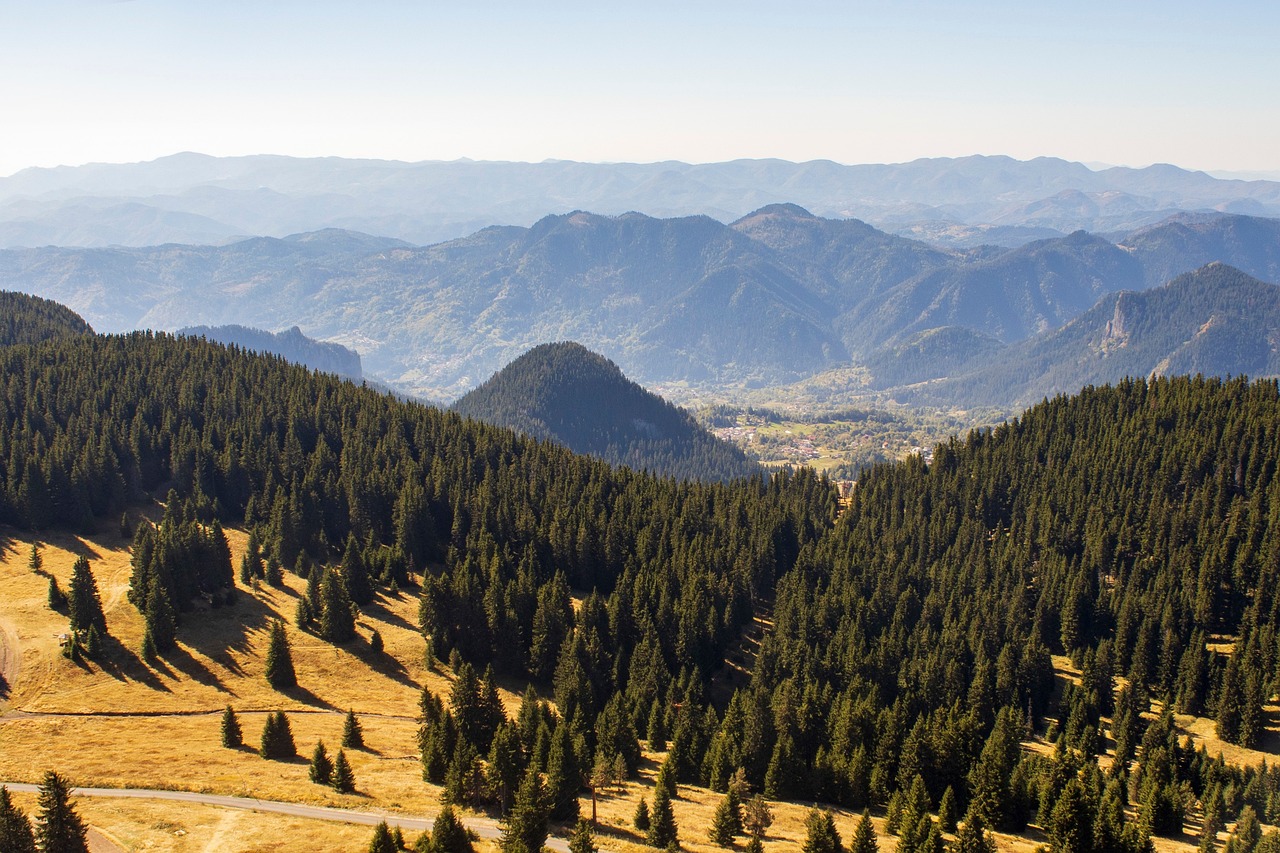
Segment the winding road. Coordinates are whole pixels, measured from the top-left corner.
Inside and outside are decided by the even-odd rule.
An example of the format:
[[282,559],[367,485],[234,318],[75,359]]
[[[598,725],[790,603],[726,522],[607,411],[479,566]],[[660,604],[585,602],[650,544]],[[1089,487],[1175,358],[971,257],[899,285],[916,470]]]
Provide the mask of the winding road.
[[[422,831],[431,830],[433,818],[417,818],[394,815],[231,796],[178,791],[126,788],[72,788],[72,795],[80,797],[105,797],[161,800],[214,806],[373,826],[385,820],[389,826],[398,826],[403,830]],[[463,818],[463,823],[481,838],[497,840],[503,832],[497,821],[480,818]],[[15,792],[36,793],[39,788],[34,784],[0,782],[0,786],[6,787]],[[560,838],[548,838],[545,846],[560,853],[568,853],[568,842]]]

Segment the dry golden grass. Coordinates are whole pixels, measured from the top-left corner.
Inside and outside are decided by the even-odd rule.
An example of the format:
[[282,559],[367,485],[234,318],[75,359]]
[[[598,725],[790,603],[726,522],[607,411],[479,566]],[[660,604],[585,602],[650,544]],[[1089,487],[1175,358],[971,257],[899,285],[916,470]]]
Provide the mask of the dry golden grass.
[[[111,534],[89,539],[59,533],[41,537],[44,567],[65,589],[77,555],[87,555],[102,595],[112,642],[109,664],[73,664],[59,654],[58,635],[66,630],[66,619],[46,607],[47,581],[26,568],[31,540],[28,534],[0,527],[0,626],[17,636],[22,666],[0,724],[0,780],[38,782],[45,769],[58,770],[78,785],[181,789],[422,816],[438,810],[440,789],[422,783],[416,748],[416,717],[422,684],[446,696],[452,682],[443,667],[429,672],[422,662],[423,643],[416,629],[417,600],[410,594],[380,598],[358,621],[360,640],[341,649],[295,629],[292,614],[305,583],[289,574],[284,589],[241,590],[237,605],[202,614],[179,628],[180,649],[152,667],[139,659],[143,622],[125,597],[130,574],[128,543]],[[363,849],[372,833],[368,827],[183,804],[79,798],[77,808],[127,850],[167,851],[352,850]],[[345,796],[308,782],[306,760],[289,763],[265,761],[249,748],[257,745],[266,710],[288,711],[299,753],[305,760],[319,738],[335,753],[348,707],[359,715],[369,750],[348,752],[360,793]],[[600,846],[618,853],[652,852],[630,823],[640,797],[652,798],[653,780],[663,755],[648,755],[640,779],[629,782],[618,796],[599,800]],[[683,847],[696,853],[719,851],[706,838],[720,794],[682,786],[674,808]],[[287,625],[300,689],[283,693],[271,689],[263,675],[268,626],[277,617]],[[807,805],[774,803],[775,822],[765,845],[770,850],[793,849],[803,841]],[[219,716],[228,703],[239,713],[248,748],[228,751],[219,744]],[[1178,723],[1216,752],[1211,721],[1180,719]],[[997,836],[1000,849],[1030,853],[1044,838]],[[836,810],[836,825],[845,839],[851,837],[859,815]],[[520,684],[507,683],[500,692],[510,714],[518,707]],[[1259,761],[1263,755],[1218,745],[1231,761]],[[231,529],[228,534],[236,566],[245,547],[245,534]],[[1180,853],[1193,845],[1157,838],[1159,853]],[[384,655],[373,656],[366,641],[375,628],[384,639]],[[1061,680],[1079,678],[1067,659],[1055,659]],[[897,846],[875,819],[882,852],[889,853]],[[15,795],[29,813],[35,804],[32,795]],[[582,814],[590,816],[591,800],[582,798]]]

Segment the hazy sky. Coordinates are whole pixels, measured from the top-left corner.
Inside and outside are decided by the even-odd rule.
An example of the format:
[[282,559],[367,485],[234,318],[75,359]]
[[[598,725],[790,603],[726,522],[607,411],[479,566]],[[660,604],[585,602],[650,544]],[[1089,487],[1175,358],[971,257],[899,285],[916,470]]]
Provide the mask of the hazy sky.
[[27,166],[146,160],[187,149],[217,155],[268,153],[384,158],[705,162],[750,157],[895,163],[920,157],[1002,153],[1025,159],[1040,155],[1141,166],[1157,161],[1204,169],[1280,170],[1280,3],[1111,0],[1069,2],[803,2],[608,2],[367,2],[0,0],[0,176]]

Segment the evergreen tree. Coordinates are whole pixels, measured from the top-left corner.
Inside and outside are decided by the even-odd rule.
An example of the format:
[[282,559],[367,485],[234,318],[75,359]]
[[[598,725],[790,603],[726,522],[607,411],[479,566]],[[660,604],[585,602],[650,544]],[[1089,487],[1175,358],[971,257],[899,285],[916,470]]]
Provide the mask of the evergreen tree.
[[150,640],[150,644],[156,653],[163,653],[173,648],[176,642],[176,616],[167,590],[163,584],[157,583],[152,585],[146,601],[144,633]]
[[652,847],[664,849],[672,845],[678,845],[678,828],[675,820],[670,798],[666,788],[658,787],[655,791],[654,799],[649,828],[646,834],[646,843]]
[[948,786],[944,792],[938,808],[938,821],[943,832],[952,833],[956,831],[958,819],[956,797],[953,786]]
[[13,804],[7,788],[0,785],[0,850],[10,853],[36,853],[35,839],[30,822],[25,813]]
[[651,817],[647,799],[642,797],[637,805],[633,818],[633,825],[637,830],[647,833],[651,825]]
[[755,794],[747,801],[744,808],[743,827],[752,838],[763,838],[773,822],[773,815],[767,800],[759,794]]
[[48,606],[52,611],[62,613],[67,611],[69,603],[66,596],[59,587],[56,577],[51,575],[49,579],[47,597],[47,602]]
[[450,805],[445,804],[434,820],[430,834],[424,833],[415,846],[417,853],[474,853],[474,846],[466,829]]
[[268,650],[266,656],[265,675],[268,682],[272,687],[278,690],[296,687],[297,683],[287,635],[282,621],[275,619],[271,624]]
[[340,749],[333,763],[332,786],[337,792],[347,794],[355,792],[356,788],[353,770],[347,760],[344,750]]
[[955,842],[952,846],[953,853],[996,853],[996,847],[994,841],[986,830],[980,815],[971,810],[967,815],[964,824],[960,829]]
[[43,559],[40,550],[39,543],[33,541],[29,554],[28,563],[28,567],[31,572],[38,574],[42,571],[43,565]]
[[320,636],[331,643],[339,644],[348,642],[355,637],[355,621],[352,609],[352,600],[347,588],[347,582],[343,573],[339,570],[331,569],[326,571],[321,585]]
[[851,843],[850,853],[878,853],[879,848],[877,838],[869,814],[864,811],[856,827]]
[[96,626],[101,634],[105,636],[107,632],[107,627],[96,582],[90,569],[88,559],[81,555],[73,566],[68,595],[69,612],[72,632],[88,631],[91,626]]
[[500,811],[503,815],[510,807],[524,767],[524,761],[518,728],[514,723],[504,722],[498,729],[493,739],[488,757],[486,783],[491,798],[499,804]]
[[546,769],[546,793],[552,819],[562,822],[576,821],[579,813],[578,792],[581,786],[581,774],[578,767],[574,747],[569,732],[569,724],[562,719],[554,731]]
[[224,748],[238,749],[243,743],[243,736],[240,724],[232,706],[228,703],[221,718],[221,743]]
[[718,846],[727,847],[732,846],[734,837],[742,833],[743,828],[742,823],[741,807],[737,797],[736,791],[731,788],[719,804],[713,816],[712,823],[709,833],[709,840]]
[[591,823],[584,818],[580,818],[575,825],[574,830],[569,840],[569,853],[598,853],[594,841],[594,834]]
[[532,765],[525,773],[504,826],[500,847],[503,853],[540,853],[548,836],[549,808],[539,772]]
[[367,604],[373,600],[374,592],[362,551],[353,534],[348,537],[342,561],[342,570],[347,582],[348,593],[352,602],[358,605]]
[[309,770],[309,779],[314,783],[329,786],[333,781],[334,765],[328,755],[322,740],[318,740],[312,754]]
[[363,750],[365,746],[362,727],[353,710],[350,708],[344,720],[344,725],[342,735],[341,746],[345,748]]
[[273,713],[269,713],[266,719],[260,743],[259,753],[263,758],[278,760],[290,760],[297,757],[296,746],[292,735],[290,723],[282,710]]
[[399,846],[396,844],[388,825],[384,819],[376,827],[368,849],[369,853],[399,853]]
[[66,779],[53,772],[47,772],[40,786],[37,801],[39,810],[36,818],[35,837],[37,849],[45,853],[88,853],[87,827],[76,812],[70,801],[70,786]]
[[295,610],[295,626],[300,630],[306,630],[310,627],[312,620],[312,611],[307,597],[304,595],[299,597]]
[[830,813],[815,806],[808,813],[805,824],[806,830],[806,837],[802,847],[803,853],[843,853],[843,844]]

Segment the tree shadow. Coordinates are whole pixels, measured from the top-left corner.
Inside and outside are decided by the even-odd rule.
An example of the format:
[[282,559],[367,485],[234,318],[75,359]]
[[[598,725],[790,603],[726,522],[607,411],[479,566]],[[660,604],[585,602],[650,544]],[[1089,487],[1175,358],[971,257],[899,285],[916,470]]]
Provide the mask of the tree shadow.
[[188,611],[179,630],[179,636],[185,645],[235,672],[235,665],[228,653],[233,651],[246,656],[250,651],[250,637],[266,628],[275,617],[273,611],[260,599],[250,591],[237,587],[233,603],[208,610]]
[[3,673],[0,673],[0,703],[8,700],[11,694],[11,688]]
[[379,652],[375,651],[365,642],[357,640],[342,647],[371,669],[405,686],[412,687],[416,689],[420,687],[410,676],[406,668],[396,658],[385,651]]
[[389,593],[382,593],[372,602],[362,607],[362,613],[366,616],[393,626],[416,632],[419,630],[419,626],[413,624],[393,611],[382,600],[391,597]]
[[221,692],[235,695],[216,674],[187,650],[180,645],[176,645],[162,656],[166,661],[185,676],[203,685],[213,687]]
[[302,704],[316,708],[333,711],[339,710],[336,706],[307,689],[300,686],[296,686],[279,690],[282,694]]

